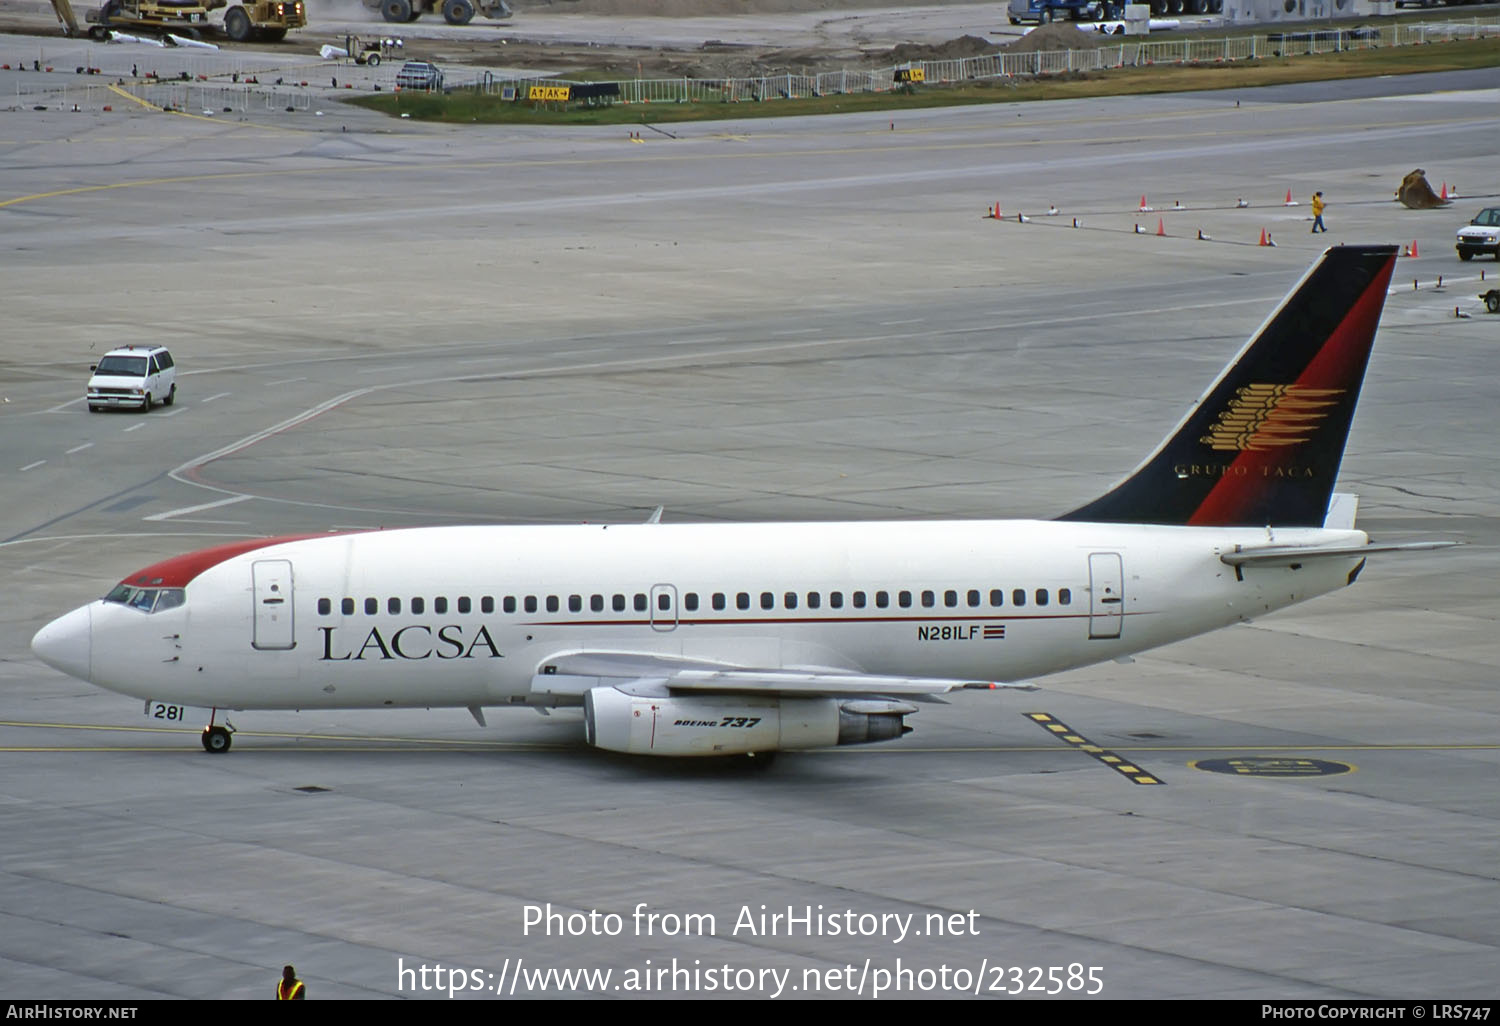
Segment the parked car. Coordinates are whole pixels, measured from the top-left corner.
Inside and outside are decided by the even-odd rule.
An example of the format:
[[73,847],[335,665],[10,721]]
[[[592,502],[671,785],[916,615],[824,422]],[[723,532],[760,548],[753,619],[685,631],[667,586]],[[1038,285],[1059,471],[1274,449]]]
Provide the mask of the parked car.
[[1468,261],[1476,255],[1488,253],[1500,261],[1500,207],[1489,207],[1483,209],[1466,225],[1458,230],[1456,248],[1459,258],[1464,261]]
[[407,61],[396,75],[396,87],[403,89],[415,89],[439,91],[443,88],[443,72],[433,64],[425,61]]
[[157,403],[170,406],[175,400],[175,364],[168,349],[159,346],[133,345],[108,351],[91,370],[92,374],[86,386],[86,400],[91,413],[107,408],[130,407],[147,410]]

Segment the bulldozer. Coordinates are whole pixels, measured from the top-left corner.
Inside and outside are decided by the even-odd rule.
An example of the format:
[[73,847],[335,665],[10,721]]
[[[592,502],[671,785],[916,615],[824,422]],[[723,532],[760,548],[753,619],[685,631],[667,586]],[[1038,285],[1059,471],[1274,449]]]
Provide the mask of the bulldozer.
[[[109,38],[111,29],[152,33],[170,33],[194,39],[219,32],[219,26],[209,22],[209,12],[226,6],[229,0],[106,0],[102,7],[87,11],[84,19],[90,24],[86,31],[79,24],[70,0],[51,0],[65,34],[74,37],[85,35],[100,41]],[[233,41],[280,41],[289,29],[306,27],[307,22],[303,0],[252,0],[229,7],[225,14],[222,30]]]
[[[304,28],[307,24],[304,0],[252,0],[230,6],[225,13],[223,22],[225,34],[234,42],[260,41],[275,42],[283,40],[289,30]],[[228,0],[208,0],[209,9],[215,9],[225,6]]]
[[513,11],[505,0],[363,0],[365,6],[379,10],[386,22],[401,23],[416,21],[422,14],[440,11],[447,22],[452,25],[467,25],[478,11],[491,19],[506,19],[512,17]]

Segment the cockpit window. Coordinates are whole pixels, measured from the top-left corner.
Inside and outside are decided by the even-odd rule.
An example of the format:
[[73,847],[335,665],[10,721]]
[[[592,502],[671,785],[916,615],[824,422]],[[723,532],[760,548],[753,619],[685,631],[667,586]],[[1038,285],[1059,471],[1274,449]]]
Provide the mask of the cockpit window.
[[147,613],[161,611],[183,605],[185,601],[184,588],[142,588],[123,583],[118,585],[105,596],[104,601],[126,605]]

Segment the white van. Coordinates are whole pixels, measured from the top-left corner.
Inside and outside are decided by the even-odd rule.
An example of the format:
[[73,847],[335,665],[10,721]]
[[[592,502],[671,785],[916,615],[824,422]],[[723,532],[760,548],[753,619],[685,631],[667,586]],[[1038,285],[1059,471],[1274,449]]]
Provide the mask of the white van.
[[92,375],[87,384],[86,395],[89,411],[94,412],[107,408],[130,407],[147,410],[157,403],[170,406],[175,400],[175,367],[170,352],[165,347],[141,345],[118,348],[106,353],[99,363],[91,367]]

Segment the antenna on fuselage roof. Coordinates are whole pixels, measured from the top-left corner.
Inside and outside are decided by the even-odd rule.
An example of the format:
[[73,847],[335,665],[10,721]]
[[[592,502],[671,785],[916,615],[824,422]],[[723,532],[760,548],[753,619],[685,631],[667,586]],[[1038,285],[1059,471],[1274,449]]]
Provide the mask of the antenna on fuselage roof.
[[656,524],[660,523],[664,510],[664,505],[657,505],[645,521],[646,524]]

